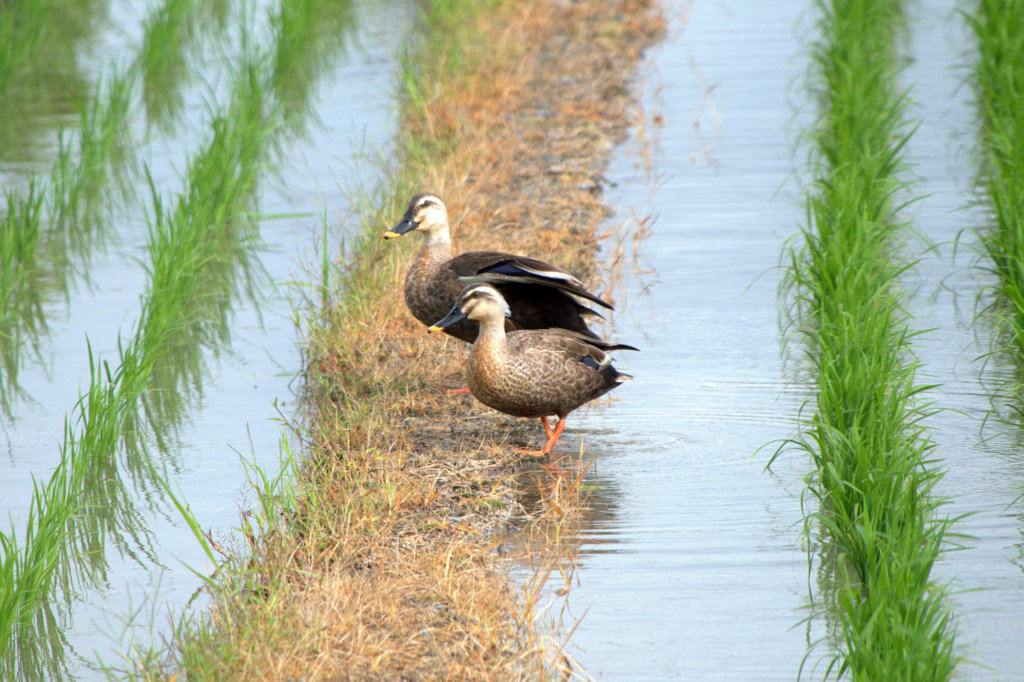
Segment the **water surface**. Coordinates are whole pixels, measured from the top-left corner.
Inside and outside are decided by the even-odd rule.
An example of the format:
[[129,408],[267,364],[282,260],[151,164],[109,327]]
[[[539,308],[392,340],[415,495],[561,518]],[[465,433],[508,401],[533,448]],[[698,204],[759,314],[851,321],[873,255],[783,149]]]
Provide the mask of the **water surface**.
[[[340,240],[352,211],[355,189],[375,186],[395,125],[394,89],[397,47],[414,10],[408,1],[353,3],[353,33],[329,35],[329,50],[319,45],[322,64],[303,69],[310,98],[304,125],[309,134],[289,143],[279,165],[260,188],[261,238],[258,260],[264,275],[254,296],[239,296],[230,314],[230,345],[206,356],[201,389],[173,429],[171,447],[153,452],[171,472],[170,481],[204,527],[224,541],[246,504],[247,487],[241,458],[255,462],[272,474],[276,471],[282,418],[291,415],[301,364],[292,305],[299,297],[288,283],[313,279],[325,219],[332,247]],[[20,535],[34,479],[46,480],[58,462],[63,421],[88,383],[87,338],[98,356],[115,361],[118,340],[139,316],[139,298],[145,286],[146,204],[151,192],[139,177],[138,203],[119,209],[110,245],[92,255],[90,270],[71,287],[67,300],[57,296],[46,303],[48,332],[41,342],[40,361],[30,361],[18,377],[25,391],[4,423],[0,510]],[[77,679],[102,678],[95,661],[115,664],[132,641],[142,646],[168,635],[168,612],[180,613],[201,582],[187,567],[205,571],[211,568],[188,528],[166,502],[159,500],[144,522],[155,542],[153,557],[110,557],[111,571],[105,588],[80,593],[67,627]],[[181,117],[161,132],[139,121],[135,132],[157,188],[166,198],[181,189],[185,160],[204,140],[213,102],[223,100],[235,29],[228,23],[223,34],[211,31],[188,57],[189,75],[181,80]],[[102,78],[110,64],[124,63],[138,46],[146,9],[138,3],[113,2],[108,9],[113,20],[95,35],[79,58],[92,82]],[[36,145],[3,169],[8,177],[47,166],[50,150]],[[263,15],[277,4],[267,1],[255,9]],[[64,117],[57,125],[74,125],[74,117]]]
[[[649,116],[662,117],[654,181],[644,175],[635,139],[624,147],[607,176],[616,184],[606,198],[620,210],[615,220],[634,230],[631,214],[654,215],[653,232],[637,249],[638,272],[628,272],[615,320],[614,337],[642,348],[639,354],[617,353],[617,365],[637,378],[615,392],[615,403],[572,418],[562,447],[575,447],[574,428],[593,457],[596,514],[583,535],[579,572],[567,599],[572,618],[583,618],[570,642],[570,653],[597,679],[793,680],[822,678],[831,649],[825,641],[805,655],[827,632],[824,614],[810,606],[823,589],[803,547],[801,497],[810,463],[798,452],[786,451],[767,473],[763,469],[779,440],[792,435],[805,394],[797,338],[783,363],[778,288],[783,242],[805,223],[800,193],[805,157],[792,151],[813,113],[801,88],[809,68],[805,50],[814,28],[807,4],[722,0],[694,4],[688,16],[648,58],[645,105]],[[981,429],[1002,371],[998,362],[977,362],[988,347],[987,331],[973,325],[977,296],[987,277],[970,267],[974,257],[964,243],[954,255],[956,236],[984,223],[981,212],[963,208],[972,202],[974,114],[965,80],[970,41],[954,2],[932,0],[911,5],[910,65],[902,78],[913,87],[910,117],[921,122],[906,152],[917,194],[925,197],[906,212],[929,243],[911,240],[906,257],[921,259],[907,279],[913,329],[932,329],[915,344],[922,365],[918,381],[942,385],[928,396],[943,410],[928,419],[945,477],[936,492],[952,499],[942,513],[967,516],[953,530],[970,535],[964,550],[947,552],[933,574],[938,582],[950,582],[961,653],[978,664],[962,667],[962,679],[1017,679],[1024,666],[1024,600],[1021,430],[993,422]],[[678,19],[686,3],[667,3]]]
[[934,572],[937,579],[952,582],[954,608],[959,619],[957,640],[965,655],[978,665],[965,667],[961,678],[1018,680],[1024,667],[1024,587],[1022,548],[1024,472],[1020,428],[985,420],[995,404],[991,396],[1006,373],[997,360],[987,364],[979,359],[990,349],[989,328],[974,322],[980,288],[992,283],[987,274],[978,270],[973,230],[985,226],[985,212],[969,206],[974,200],[976,118],[968,85],[971,37],[957,12],[964,5],[950,0],[934,0],[912,6],[913,35],[909,51],[913,59],[904,79],[913,83],[916,105],[910,113],[922,121],[908,148],[908,160],[921,183],[914,190],[925,196],[911,212],[917,226],[937,248],[923,255],[911,309],[918,329],[935,329],[920,337],[918,356],[925,365],[919,380],[942,385],[931,397],[946,411],[930,419],[939,458],[947,473],[936,491],[952,501],[942,512],[950,516],[966,515],[953,530],[972,537],[960,540],[967,549],[947,552]]
[[637,378],[616,391],[617,403],[568,423],[581,431],[597,466],[591,482],[608,492],[600,518],[588,531],[581,552],[579,582],[568,596],[572,615],[583,618],[569,649],[589,673],[601,679],[793,680],[812,635],[800,624],[807,601],[807,556],[801,545],[800,497],[806,462],[782,459],[771,474],[763,471],[775,444],[792,434],[803,393],[786,381],[781,361],[777,298],[779,253],[803,215],[787,181],[794,166],[787,128],[794,114],[788,93],[801,72],[794,33],[803,7],[793,3],[769,5],[752,1],[695,3],[684,26],[679,25],[682,3],[668,3],[676,18],[668,40],[650,53],[646,79],[648,115],[662,116],[654,183],[646,180],[630,143],[607,175],[617,185],[606,197],[626,221],[633,209],[656,216],[652,234],[639,245],[637,264],[652,273],[631,278],[616,311],[615,337],[642,348],[640,353],[617,353],[617,365]]

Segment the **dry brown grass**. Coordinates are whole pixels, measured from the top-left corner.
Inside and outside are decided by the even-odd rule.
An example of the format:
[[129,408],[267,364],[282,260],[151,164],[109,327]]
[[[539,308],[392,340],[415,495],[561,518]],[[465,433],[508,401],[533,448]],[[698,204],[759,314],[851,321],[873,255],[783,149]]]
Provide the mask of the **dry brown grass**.
[[[539,622],[542,579],[554,571],[568,581],[573,570],[568,529],[581,518],[581,473],[578,463],[567,476],[549,477],[513,451],[513,445],[537,445],[540,425],[495,414],[466,396],[445,396],[443,389],[462,384],[462,364],[467,348],[456,340],[427,335],[405,308],[400,295],[402,276],[419,240],[414,236],[384,244],[378,237],[393,223],[408,196],[403,194],[368,221],[370,237],[347,256],[345,289],[325,304],[308,337],[307,413],[303,431],[307,456],[297,510],[253,546],[249,573],[229,575],[211,616],[213,624],[182,648],[188,678],[275,679],[511,679],[560,676],[575,673]],[[456,250],[495,248],[540,256],[595,282],[596,230],[609,211],[601,199],[602,174],[614,144],[622,139],[630,120],[630,84],[642,51],[664,28],[655,0],[584,3],[544,0],[533,3],[505,3],[472,28],[488,37],[471,56],[474,66],[452,82],[435,82],[427,107],[407,113],[405,127],[412,138],[449,140],[443,157],[407,164],[400,185],[439,193],[449,206]],[[510,578],[511,558],[533,557],[537,577],[523,588]]]

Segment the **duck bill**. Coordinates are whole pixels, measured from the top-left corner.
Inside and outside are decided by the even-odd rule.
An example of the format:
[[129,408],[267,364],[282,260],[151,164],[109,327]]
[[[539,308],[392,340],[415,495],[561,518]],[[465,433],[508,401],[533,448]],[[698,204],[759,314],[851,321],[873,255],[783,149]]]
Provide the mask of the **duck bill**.
[[428,328],[428,332],[433,332],[440,331],[462,320],[467,319],[465,314],[455,306],[444,318]]
[[413,219],[412,215],[406,213],[395,227],[388,231],[383,236],[384,239],[393,239],[401,236],[415,229],[417,226]]

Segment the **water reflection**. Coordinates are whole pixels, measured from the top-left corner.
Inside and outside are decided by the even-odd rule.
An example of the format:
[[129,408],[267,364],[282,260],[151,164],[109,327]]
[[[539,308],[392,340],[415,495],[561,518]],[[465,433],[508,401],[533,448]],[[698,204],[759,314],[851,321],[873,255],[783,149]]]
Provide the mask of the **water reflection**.
[[[1012,350],[994,353],[985,364],[978,382],[989,385],[991,391],[985,396],[971,396],[975,398],[988,397],[991,411],[977,417],[983,425],[979,430],[984,450],[988,451],[1001,461],[1001,467],[1008,476],[1010,484],[1006,492],[1008,501],[1003,512],[1016,520],[1018,537],[1006,559],[1014,564],[1024,574],[1024,388],[1024,366],[1018,353]],[[996,334],[1006,329],[988,328],[990,332]],[[986,326],[982,319],[978,321],[981,328]]]
[[316,85],[328,72],[335,63],[337,54],[346,48],[346,41],[354,32],[356,16],[352,0],[308,0],[304,2],[284,2],[272,21],[272,27],[277,37],[272,57],[271,86],[281,109],[284,124],[293,136],[300,136],[307,131],[311,99],[316,90]]
[[167,0],[164,4],[145,20],[144,33],[138,61],[142,75],[142,93],[148,124],[162,134],[170,134],[175,126],[182,121],[182,109],[185,101],[181,94],[185,87],[191,84],[200,71],[196,63],[203,44],[209,39],[224,36],[231,16],[229,0]]
[[35,163],[50,152],[53,131],[61,126],[62,118],[75,114],[90,90],[89,81],[81,69],[80,53],[93,39],[106,20],[109,0],[37,0],[33,2],[4,3],[0,8],[0,106],[0,165]]
[[[576,557],[601,551],[615,551],[612,545],[618,542],[613,532],[605,534],[603,530],[612,528],[616,523],[621,492],[618,488],[615,480],[602,477],[593,467],[592,453],[584,453],[582,460],[569,455],[553,461],[566,469],[561,475],[566,479],[560,484],[568,486],[574,479],[580,478],[580,497],[582,504],[578,514],[571,517],[568,521],[560,516],[552,520],[548,527],[532,528],[533,532],[550,537],[557,533],[562,539],[562,547],[570,543],[569,561],[575,561]],[[522,492],[519,502],[524,508],[531,523],[536,523],[537,517],[542,519],[552,503],[552,487],[556,482],[552,475],[538,465],[529,466],[519,475],[517,488]],[[549,553],[545,560],[565,559],[554,548],[548,547]],[[522,542],[526,539],[520,531],[510,536],[509,543]],[[603,549],[598,549],[597,545],[609,545]]]
[[658,172],[653,184],[642,177],[649,158],[629,144],[605,175],[615,184],[605,198],[620,210],[612,224],[642,236],[632,254],[628,235],[620,259],[624,271],[632,265],[642,277],[625,277],[625,296],[617,296],[614,337],[643,349],[619,361],[634,378],[610,408],[589,412],[572,427],[593,454],[599,482],[615,492],[614,506],[584,531],[577,579],[568,596],[570,615],[582,618],[570,642],[571,654],[598,679],[793,680],[817,623],[793,627],[806,613],[807,558],[801,544],[800,494],[806,458],[781,457],[770,476],[764,470],[773,446],[789,435],[804,394],[782,379],[777,321],[778,253],[801,213],[781,188],[791,173],[790,142],[783,133],[793,117],[786,88],[798,74],[791,59],[798,48],[791,38],[801,7],[744,1],[711,3],[669,3],[669,17],[689,11],[688,22],[651,54],[646,113],[665,122],[660,130],[649,119],[637,136],[660,136],[653,163]]
[[587,494],[586,498],[587,512],[581,520],[581,530],[585,529],[586,543],[580,550],[581,557],[601,553],[623,551],[617,529],[621,522],[619,518],[622,491],[615,480],[601,477],[599,473],[589,470],[584,478]]
[[0,225],[0,413],[9,414],[14,400],[20,396],[18,379],[22,358],[39,353],[38,337],[45,328],[45,318],[43,310],[44,288],[33,274],[39,272],[38,257],[43,196],[34,182],[30,182],[22,195],[10,190],[5,191],[6,212]]
[[[605,552],[620,551],[619,539],[612,529],[616,526],[621,494],[614,480],[595,473],[592,453],[584,451],[577,454],[565,454],[551,461],[562,470],[554,476],[537,464],[527,465],[517,478],[518,501],[526,513],[523,518],[513,522],[514,530],[501,538],[500,552],[513,560],[513,571],[524,586],[524,598],[533,603],[535,615],[542,621],[541,631],[559,638],[575,630],[579,615],[573,613],[567,596],[579,585],[578,569],[586,563],[588,557]],[[553,655],[549,670],[563,672],[568,680],[571,669],[560,648],[549,646],[544,651]],[[575,510],[567,516],[565,506]],[[563,503],[562,496],[568,497],[567,503]]]
[[107,242],[111,232],[109,221],[114,200],[126,197],[132,162],[127,124],[131,83],[129,74],[116,74],[96,97],[82,105],[81,126],[74,141],[60,135],[55,160],[49,179],[30,173],[23,186],[7,190],[2,230],[5,243],[0,252],[0,326],[0,405],[8,416],[14,399],[23,393],[17,379],[25,358],[39,358],[41,339],[48,329],[45,313],[47,302],[68,297],[70,280],[89,270],[91,253]]
[[[211,119],[208,144],[190,159],[185,188],[172,203],[162,199],[150,174],[147,179],[153,204],[147,251],[149,280],[138,324],[118,342],[117,365],[90,355],[89,385],[65,422],[60,462],[46,484],[35,487],[23,542],[15,543],[16,531],[2,537],[2,574],[8,577],[0,596],[0,668],[5,678],[62,678],[69,667],[64,633],[70,625],[73,600],[80,593],[106,584],[110,541],[120,554],[143,564],[158,564],[138,498],[153,512],[165,507],[160,495],[165,477],[177,469],[175,432],[203,390],[207,364],[231,339],[233,313],[242,294],[260,300],[258,190],[266,169],[283,160],[271,153],[284,148],[273,141],[290,130],[283,122],[285,106],[273,99],[268,68],[270,51],[287,55],[282,34],[271,34],[271,45],[261,45],[244,26],[238,38],[245,52],[226,106]],[[336,63],[344,41],[319,41],[306,60],[323,65],[320,71],[292,85],[288,110],[297,126],[328,63]],[[84,182],[95,181],[95,158],[83,150],[77,172]],[[277,18],[292,11],[297,2],[285,1]],[[91,192],[67,192],[73,198],[93,196]],[[317,21],[321,17],[303,13],[305,21]],[[289,29],[303,33],[303,27],[293,23]]]
[[[7,191],[5,232],[9,245],[0,254],[0,266],[5,272],[18,271],[21,281],[17,291],[0,281],[0,374],[0,405],[9,416],[13,400],[24,392],[16,380],[24,360],[37,357],[42,336],[48,331],[44,305],[70,296],[69,287],[74,279],[88,280],[93,255],[107,246],[114,228],[112,217],[135,188],[140,167],[136,162],[136,141],[131,131],[138,70],[148,75],[153,57],[143,50],[125,70],[106,64],[108,72],[77,94],[73,107],[79,112],[76,126],[70,119],[61,124],[56,141],[56,150],[40,148],[36,166],[41,165],[42,157],[56,153],[48,175],[23,164],[3,164],[11,175],[28,174],[22,188]],[[177,0],[169,0],[147,21],[143,44],[148,47],[162,27],[152,18],[165,16]],[[181,102],[181,93],[165,82],[159,96],[168,101]],[[53,18],[44,12],[32,18],[46,28]],[[24,85],[45,90],[54,84],[42,79]],[[28,212],[35,197],[43,197],[41,212]],[[46,7],[48,3],[18,3],[16,7]],[[35,115],[46,120],[44,111],[35,111]],[[199,49],[196,41],[190,39],[190,48]]]

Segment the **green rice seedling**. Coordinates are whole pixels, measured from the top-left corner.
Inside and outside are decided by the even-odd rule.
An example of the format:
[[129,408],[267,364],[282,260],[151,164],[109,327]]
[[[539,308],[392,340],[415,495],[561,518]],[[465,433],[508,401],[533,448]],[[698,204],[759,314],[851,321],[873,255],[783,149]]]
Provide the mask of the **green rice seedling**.
[[126,197],[136,172],[134,166],[133,139],[130,133],[131,102],[135,89],[133,72],[114,73],[105,83],[97,86],[94,96],[83,103],[73,146],[63,135],[59,140],[57,159],[53,169],[47,211],[50,226],[46,233],[46,249],[49,260],[55,264],[56,275],[66,290],[67,269],[73,264],[87,270],[90,254],[104,246],[109,236],[110,213],[114,205]]
[[[61,465],[45,487],[37,488],[32,507],[41,511],[27,519],[25,545],[20,551],[9,535],[0,535],[4,549],[3,574],[11,577],[0,586],[0,604],[23,598],[4,613],[20,614],[15,621],[0,621],[0,638],[11,646],[0,653],[8,677],[38,669],[38,642],[60,640],[60,628],[45,604],[59,604],[58,593],[68,598],[72,585],[97,584],[105,579],[107,542],[112,539],[123,553],[133,554],[135,546],[148,553],[146,533],[129,498],[129,487],[142,491],[164,489],[164,470],[149,457],[147,442],[162,443],[179,418],[184,402],[201,390],[203,350],[215,352],[226,339],[231,308],[239,290],[254,293],[255,263],[251,258],[258,243],[255,190],[269,162],[267,141],[279,126],[271,121],[280,114],[265,94],[269,80],[266,57],[243,35],[247,51],[239,68],[229,105],[212,120],[210,141],[189,162],[185,191],[166,209],[155,190],[148,268],[150,281],[138,324],[121,345],[117,367],[91,358],[91,383],[66,423]],[[92,199],[87,170],[110,162],[110,151],[120,148],[109,132],[121,129],[128,109],[114,95],[129,93],[128,78],[114,80],[108,107],[84,119],[81,150],[77,160],[67,144],[56,172],[54,212],[69,216],[85,215],[78,202]],[[43,547],[60,548],[40,565]],[[74,505],[62,504],[61,499],[74,499]]]
[[[240,77],[231,108],[213,121],[213,135],[208,145],[190,163],[186,190],[170,213],[154,220],[150,248],[152,291],[170,294],[150,300],[143,312],[141,339],[155,339],[155,356],[154,391],[147,399],[147,410],[160,415],[165,397],[174,400],[173,393],[188,395],[197,379],[196,370],[202,364],[195,355],[204,349],[214,350],[227,339],[229,314],[238,289],[253,292],[255,272],[254,249],[258,244],[258,225],[254,219],[256,191],[261,172],[266,162],[266,143],[271,127],[264,117],[263,92],[257,77],[248,66]],[[172,349],[172,355],[165,357],[167,349]]]
[[0,251],[0,343],[0,368],[4,377],[0,387],[0,404],[9,408],[11,396],[17,392],[17,370],[26,355],[36,349],[39,337],[47,330],[43,303],[59,296],[66,296],[70,279],[77,273],[87,273],[91,254],[104,246],[109,238],[109,214],[116,197],[122,200],[127,194],[132,165],[131,138],[127,131],[133,86],[130,73],[117,74],[84,105],[80,115],[81,126],[73,146],[63,135],[59,140],[57,155],[48,183],[32,177],[24,190],[9,189],[5,192],[8,211],[3,225],[4,239]]
[[[3,301],[4,338],[16,341],[16,346],[3,352],[4,398],[8,397],[17,380],[17,365],[25,352],[32,347],[45,325],[41,301],[55,291],[65,292],[69,273],[75,252],[86,259],[96,237],[95,226],[103,222],[94,207],[98,204],[97,194],[103,185],[121,175],[127,153],[124,143],[126,119],[130,100],[130,80],[122,75],[111,79],[107,97],[96,97],[82,115],[83,126],[79,141],[77,160],[73,160],[69,147],[62,144],[51,182],[44,194],[32,181],[25,198],[8,193],[7,202],[10,209],[5,227],[12,226],[15,232],[10,240],[4,239],[4,273],[15,273],[21,285]],[[61,481],[80,494],[84,487],[94,492],[101,488],[90,486],[95,480],[111,486],[117,477],[102,476],[99,468],[85,466],[86,460],[75,457],[73,452],[62,452],[62,463],[47,486],[36,489],[32,502],[36,509],[54,509],[54,516],[46,516],[41,512],[28,518],[26,536],[26,562],[19,574],[31,575],[41,570],[61,571],[80,560],[93,561],[97,554],[88,548],[79,553],[64,554],[48,569],[30,565],[38,538],[55,538],[61,524],[54,524],[45,532],[33,532],[34,526],[69,509],[52,496],[63,489],[52,482]],[[109,506],[95,505],[97,512],[84,515],[88,525],[97,523]],[[30,650],[22,644],[37,635],[15,635],[23,654]],[[10,582],[6,589],[28,594],[22,582]],[[62,229],[41,229],[44,214]],[[22,311],[13,324],[7,324],[12,304]],[[73,462],[77,476],[66,472],[68,462]],[[73,536],[79,540],[95,536],[84,533]],[[68,540],[63,546],[74,547],[77,540]],[[94,474],[90,479],[81,474]]]
[[994,299],[987,311],[997,331],[995,343],[1017,367],[1016,385],[1008,388],[1015,398],[1011,403],[1019,405],[1024,394],[1024,155],[1020,143],[1024,136],[1024,119],[1020,114],[1024,99],[1024,6],[1011,0],[978,0],[966,17],[974,36],[977,54],[972,80],[979,117],[979,182],[983,189],[990,216],[986,228],[980,231],[980,242],[987,258],[988,267],[995,276]]
[[826,530],[830,547],[821,554],[829,609],[837,616],[831,642],[837,651],[825,674],[859,680],[950,680],[960,661],[954,650],[955,623],[943,589],[929,577],[951,522],[938,516],[942,500],[931,493],[940,476],[925,422],[933,411],[923,395],[930,387],[918,384],[912,352],[914,333],[904,310],[900,278],[913,264],[899,261],[910,228],[900,216],[907,187],[901,154],[909,136],[904,118],[907,98],[899,89],[897,43],[903,24],[899,1],[846,0],[818,3],[821,38],[813,48],[814,88],[821,114],[813,133],[816,179],[807,196],[808,227],[801,230],[802,246],[791,249],[786,290],[791,297],[817,380],[814,416],[804,421],[798,444],[816,464],[808,491],[819,507],[806,520],[808,539],[815,524]]
[[74,519],[74,533],[69,533],[69,544],[77,544],[81,571],[98,584],[105,580],[107,539],[112,540],[123,554],[131,556],[136,547],[148,552],[150,542],[139,511],[131,501],[130,490],[148,492],[159,486],[164,469],[142,455],[148,435],[138,417],[138,403],[147,386],[150,369],[136,347],[130,346],[121,350],[117,367],[94,357],[90,346],[90,384],[76,405],[72,416],[66,420],[64,438],[61,447],[61,456],[85,464],[75,479],[80,491],[83,513]]
[[[230,105],[213,122],[210,143],[190,162],[186,189],[167,214],[157,201],[150,248],[150,281],[139,323],[121,346],[118,366],[93,359],[90,349],[91,381],[66,423],[61,463],[47,486],[36,489],[32,507],[41,511],[27,519],[25,542],[20,552],[9,536],[4,536],[4,572],[15,577],[0,587],[0,602],[26,596],[11,613],[20,614],[16,620],[1,622],[0,639],[14,643],[0,657],[18,675],[33,668],[34,644],[39,642],[39,631],[28,626],[40,623],[42,606],[53,602],[58,592],[69,598],[73,578],[80,584],[98,584],[105,579],[107,542],[112,539],[123,553],[132,554],[135,546],[148,553],[147,534],[130,499],[127,479],[137,491],[155,490],[163,486],[162,469],[149,458],[145,444],[160,438],[180,414],[166,396],[193,395],[202,385],[196,349],[214,348],[227,337],[226,322],[239,279],[239,265],[249,263],[255,238],[254,196],[264,162],[268,129],[258,59],[251,59],[241,67]],[[74,506],[62,503],[61,499],[74,499]]]
[[7,212],[0,223],[0,411],[7,413],[11,406],[12,399],[18,390],[18,373],[23,355],[36,349],[36,338],[45,328],[45,319],[42,307],[41,288],[38,278],[38,246],[40,238],[43,197],[34,180],[30,180],[27,190],[21,195],[9,190],[5,191]]
[[54,612],[62,606],[59,600],[69,598],[71,585],[75,584],[73,564],[64,560],[69,549],[65,541],[66,523],[78,511],[72,461],[65,458],[45,486],[35,482],[23,541],[19,545],[13,528],[9,535],[0,533],[0,575],[4,580],[0,595],[0,670],[4,679],[50,679],[59,677],[64,665],[64,651],[60,622]]
[[301,135],[311,107],[311,99],[316,91],[315,86],[336,62],[338,53],[346,48],[345,38],[355,27],[355,9],[352,0],[291,0],[281,3],[279,10],[271,19],[273,51],[270,81],[285,128],[291,135]]
[[196,8],[194,0],[169,0],[145,20],[143,41],[138,62],[142,73],[143,96],[149,122],[159,130],[169,130],[171,122],[177,119],[182,100],[180,94],[181,85],[190,72],[186,58],[200,22],[191,21]]
[[[188,175],[189,186],[173,211],[165,213],[158,208],[152,226],[151,255],[153,290],[177,290],[178,296],[155,301],[145,310],[142,338],[162,338],[165,320],[196,319],[195,325],[177,325],[179,337],[156,347],[174,349],[167,362],[158,363],[145,403],[151,422],[167,421],[162,418],[198,383],[201,349],[212,350],[225,341],[233,291],[241,289],[252,294],[260,274],[252,257],[259,235],[255,219],[255,192],[261,173],[273,163],[273,151],[280,151],[275,142],[287,129],[291,113],[273,84],[281,80],[283,64],[296,64],[296,32],[319,16],[321,30],[324,16],[340,17],[338,28],[349,26],[346,3],[328,8],[298,0],[285,1],[271,23],[275,26],[272,63],[262,54],[249,54],[238,73],[229,109],[213,120],[213,140],[190,164]],[[319,64],[325,59],[319,52],[337,47],[335,38],[300,48],[304,60]],[[308,76],[291,79],[290,96],[306,102],[316,80]],[[163,306],[175,307],[175,301],[187,301],[191,310],[169,312]],[[173,250],[165,246],[173,240],[179,243]],[[309,11],[320,7],[323,13]]]
[[[10,405],[10,396],[16,392],[15,369],[45,329],[41,301],[66,295],[71,277],[88,274],[91,255],[105,246],[110,236],[111,214],[128,196],[138,177],[131,123],[139,73],[147,74],[147,45],[160,30],[148,31],[139,55],[128,69],[116,69],[88,92],[85,86],[71,90],[65,77],[60,87],[39,87],[38,79],[18,65],[24,62],[36,68],[48,62],[25,56],[48,50],[58,56],[82,36],[70,38],[65,31],[81,31],[103,7],[97,1],[70,3],[65,0],[45,0],[35,3],[20,3],[0,13],[0,34],[11,38],[1,44],[7,59],[1,61],[0,82],[9,86],[0,88],[0,111],[6,107],[12,77],[32,80],[25,88],[77,93],[75,102],[63,105],[64,109],[79,111],[77,128],[58,136],[56,155],[47,183],[33,180],[31,196],[9,189],[7,199],[14,216],[36,196],[46,197],[36,231],[25,229],[14,232],[17,242],[5,240],[6,251],[23,253],[18,277],[33,284],[21,289],[22,295],[0,300],[0,319],[9,326],[3,336],[5,348],[21,349],[4,353],[4,404]],[[224,0],[168,0],[145,20],[147,28],[163,26],[166,17],[186,17],[190,24],[182,34],[186,37],[227,27],[228,7]],[[8,309],[36,310],[39,318],[31,328],[18,328],[16,323],[27,324],[30,317],[7,314]],[[166,83],[157,88],[167,100],[179,101],[181,96]],[[35,104],[34,117],[41,120],[54,118],[40,115],[40,105]],[[30,259],[25,257],[28,244],[38,252]],[[62,41],[56,49],[47,48],[50,40]],[[17,95],[19,105],[30,98]],[[0,144],[0,149],[8,150],[12,145]],[[12,117],[0,115],[5,122]],[[24,139],[25,129],[18,132]]]
[[[60,679],[65,659],[63,631],[73,594],[105,583],[107,570],[105,538],[114,538],[123,553],[133,556],[135,546],[147,550],[146,531],[134,506],[126,503],[128,491],[112,457],[97,457],[96,452],[116,452],[125,427],[117,418],[132,408],[124,406],[133,381],[139,380],[122,366],[116,376],[107,364],[95,362],[90,349],[92,379],[88,393],[81,400],[80,425],[66,420],[60,463],[45,485],[35,484],[24,533],[24,541],[19,545],[14,531],[0,535],[0,575],[6,577],[0,588],[0,672],[5,679]],[[163,480],[152,470],[147,475],[158,484]]]
[[184,190],[168,209],[153,187],[154,214],[150,224],[148,283],[138,324],[121,353],[119,375],[133,378],[123,386],[123,407],[117,411],[133,426],[120,437],[127,450],[126,467],[145,481],[150,463],[145,449],[138,446],[150,437],[162,448],[169,430],[174,428],[190,400],[201,393],[205,352],[216,352],[228,339],[231,310],[240,291],[254,292],[254,248],[259,244],[254,204],[269,127],[263,116],[262,96],[248,66],[243,71],[230,105],[212,121],[212,137],[190,162]]
[[224,0],[166,0],[164,4],[148,16],[144,23],[144,33],[136,65],[141,74],[143,98],[149,124],[160,131],[169,132],[180,118],[183,99],[180,93],[197,71],[194,62],[203,40],[215,36],[224,36],[229,23],[229,4]]
[[[105,568],[101,555],[96,554],[94,536],[72,522],[76,518],[86,519],[86,526],[96,523],[110,507],[106,505],[94,505],[82,515],[83,491],[94,491],[93,481],[109,485],[118,479],[102,476],[92,461],[63,449],[61,462],[46,484],[34,487],[23,543],[17,544],[13,530],[10,535],[0,534],[2,574],[8,577],[0,586],[0,599],[5,617],[0,618],[0,668],[5,678],[43,679],[59,675],[63,662],[63,639],[55,610],[61,608],[58,594],[68,597],[76,586],[93,585]],[[3,242],[4,272],[16,275],[13,290],[3,283],[8,295],[3,299],[4,339],[15,339],[19,345],[4,355],[5,390],[17,381],[16,367],[25,348],[30,348],[45,324],[41,309],[41,298],[49,291],[66,287],[67,264],[57,257],[50,263],[42,256],[53,243],[41,244],[57,233],[41,229],[44,195],[32,180],[24,198],[7,192],[8,212],[3,229],[14,231]],[[97,117],[106,125],[106,133],[116,135],[120,123]],[[14,325],[9,325],[11,308],[16,305],[20,312]],[[73,167],[63,155],[65,165],[54,172]],[[83,159],[95,159],[97,155],[85,153]],[[54,250],[63,256],[67,253],[62,247]],[[91,137],[83,137],[83,150]]]
[[104,0],[39,0],[35,2],[6,3],[0,13],[0,141],[0,162],[17,164],[36,163],[41,155],[47,153],[52,132],[61,117],[74,111],[76,104],[88,90],[87,80],[82,72],[78,55],[80,48],[102,24],[100,20],[108,3]]
[[[185,190],[168,210],[154,190],[154,216],[150,231],[148,285],[139,322],[122,344],[118,366],[96,365],[90,388],[76,407],[78,432],[64,443],[77,458],[98,462],[94,469],[103,474],[86,487],[94,495],[89,506],[103,502],[114,507],[126,497],[118,486],[107,490],[99,481],[118,481],[118,465],[108,454],[120,450],[136,488],[145,490],[160,482],[160,473],[151,462],[144,444],[151,439],[160,444],[179,419],[184,404],[202,389],[203,351],[215,351],[227,338],[231,307],[239,289],[251,289],[252,256],[257,234],[253,217],[255,192],[265,158],[265,141],[270,129],[264,118],[265,105],[252,59],[241,70],[230,105],[212,121],[212,137],[189,164]],[[102,536],[115,529],[131,533],[130,515],[89,535]]]

